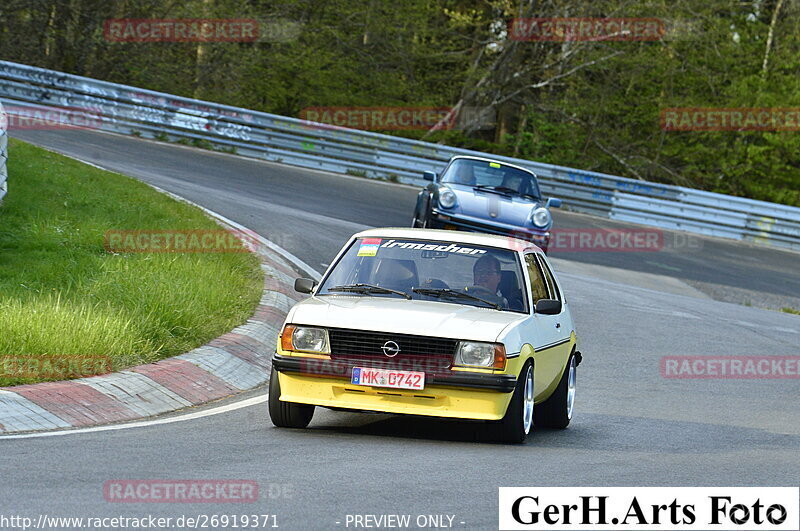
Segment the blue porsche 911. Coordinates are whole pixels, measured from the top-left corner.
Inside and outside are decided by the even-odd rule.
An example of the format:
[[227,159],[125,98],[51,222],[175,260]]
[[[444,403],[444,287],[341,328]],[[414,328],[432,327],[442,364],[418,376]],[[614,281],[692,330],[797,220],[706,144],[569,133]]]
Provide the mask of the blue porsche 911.
[[524,168],[484,158],[461,156],[454,156],[440,176],[431,171],[424,172],[424,178],[430,182],[418,195],[412,226],[423,228],[439,228],[507,235],[533,242],[546,252],[550,239],[550,232],[553,222],[549,209],[561,206],[561,200],[554,198],[544,199],[541,194],[535,174]]

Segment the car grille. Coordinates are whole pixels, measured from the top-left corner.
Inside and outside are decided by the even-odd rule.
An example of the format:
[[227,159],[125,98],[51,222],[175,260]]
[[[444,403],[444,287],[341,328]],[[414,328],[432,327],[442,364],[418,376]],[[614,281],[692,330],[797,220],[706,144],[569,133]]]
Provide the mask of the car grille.
[[[356,365],[361,362],[369,362],[371,366],[412,370],[435,371],[450,367],[458,340],[423,336],[343,329],[328,329],[330,342],[331,357],[335,359],[346,360]],[[401,350],[395,357],[387,357],[382,350],[383,345],[389,341],[394,341]]]
[[372,332],[342,329],[329,329],[329,334],[332,354],[367,355],[383,356],[382,347],[387,341],[394,341],[400,348],[401,353],[409,355],[434,356],[444,356],[453,357],[458,340],[399,334],[384,332]]
[[473,222],[472,221],[468,222],[460,220],[456,221],[451,220],[450,222],[442,222],[445,224],[450,223],[455,225],[464,230],[503,235],[508,234],[506,230],[490,225]]

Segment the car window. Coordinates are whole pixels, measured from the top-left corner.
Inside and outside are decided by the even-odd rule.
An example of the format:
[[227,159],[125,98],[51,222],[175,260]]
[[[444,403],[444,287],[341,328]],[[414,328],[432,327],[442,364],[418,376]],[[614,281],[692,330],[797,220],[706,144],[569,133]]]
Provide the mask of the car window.
[[[500,305],[502,309],[528,313],[528,304],[521,264],[517,254],[513,251],[482,246],[441,241],[402,239],[362,238],[356,240],[335,265],[315,294],[324,295],[367,296],[352,291],[341,292],[330,288],[358,284],[368,284],[407,293],[414,299],[487,307],[485,303],[464,297],[444,296],[440,294],[415,292],[414,289],[451,290],[468,294]],[[373,293],[368,296],[393,297],[391,293]]]
[[456,159],[447,169],[441,179],[442,183],[458,184],[470,186],[478,186],[499,187],[512,190],[521,195],[529,195],[537,198],[541,197],[536,179],[528,172],[498,163],[468,159]]
[[537,300],[549,298],[548,288],[546,282],[535,254],[525,254],[525,259],[530,279],[531,291],[533,299],[532,304],[536,305]]
[[538,261],[539,259],[541,269],[544,271],[545,279],[548,286],[549,298],[552,299],[558,300],[563,302],[557,285],[555,281],[554,276],[550,268],[544,259],[539,255],[537,255]]

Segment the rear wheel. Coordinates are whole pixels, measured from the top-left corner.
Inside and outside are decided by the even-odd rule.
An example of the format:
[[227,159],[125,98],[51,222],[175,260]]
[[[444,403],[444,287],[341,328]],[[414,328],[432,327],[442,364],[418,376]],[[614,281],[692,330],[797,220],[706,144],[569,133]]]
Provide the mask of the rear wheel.
[[533,365],[529,360],[522,370],[510,403],[502,420],[498,421],[498,436],[501,441],[509,443],[522,443],[533,429],[534,409],[534,390]]
[[571,353],[567,366],[555,391],[546,401],[536,407],[536,413],[537,425],[542,426],[562,429],[567,427],[571,420],[573,414],[576,385],[576,372],[577,362],[575,354]]
[[310,422],[314,414],[315,406],[311,405],[294,403],[282,401],[279,398],[281,394],[278,372],[273,368],[271,372],[268,404],[270,417],[274,425],[278,427],[295,428],[305,428]]

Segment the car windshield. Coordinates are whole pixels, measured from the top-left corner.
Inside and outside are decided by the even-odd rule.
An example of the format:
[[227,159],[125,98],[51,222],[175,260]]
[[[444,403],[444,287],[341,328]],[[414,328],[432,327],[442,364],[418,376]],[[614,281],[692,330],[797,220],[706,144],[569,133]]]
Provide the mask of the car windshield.
[[528,172],[499,163],[472,159],[456,159],[448,167],[441,179],[442,183],[476,187],[516,195],[527,196],[540,200],[541,196],[536,179]]
[[513,251],[475,245],[438,241],[406,239],[362,238],[355,241],[336,264],[317,291],[315,295],[404,298],[474,306],[506,311],[528,312],[528,303],[524,288],[524,278],[517,255]]

